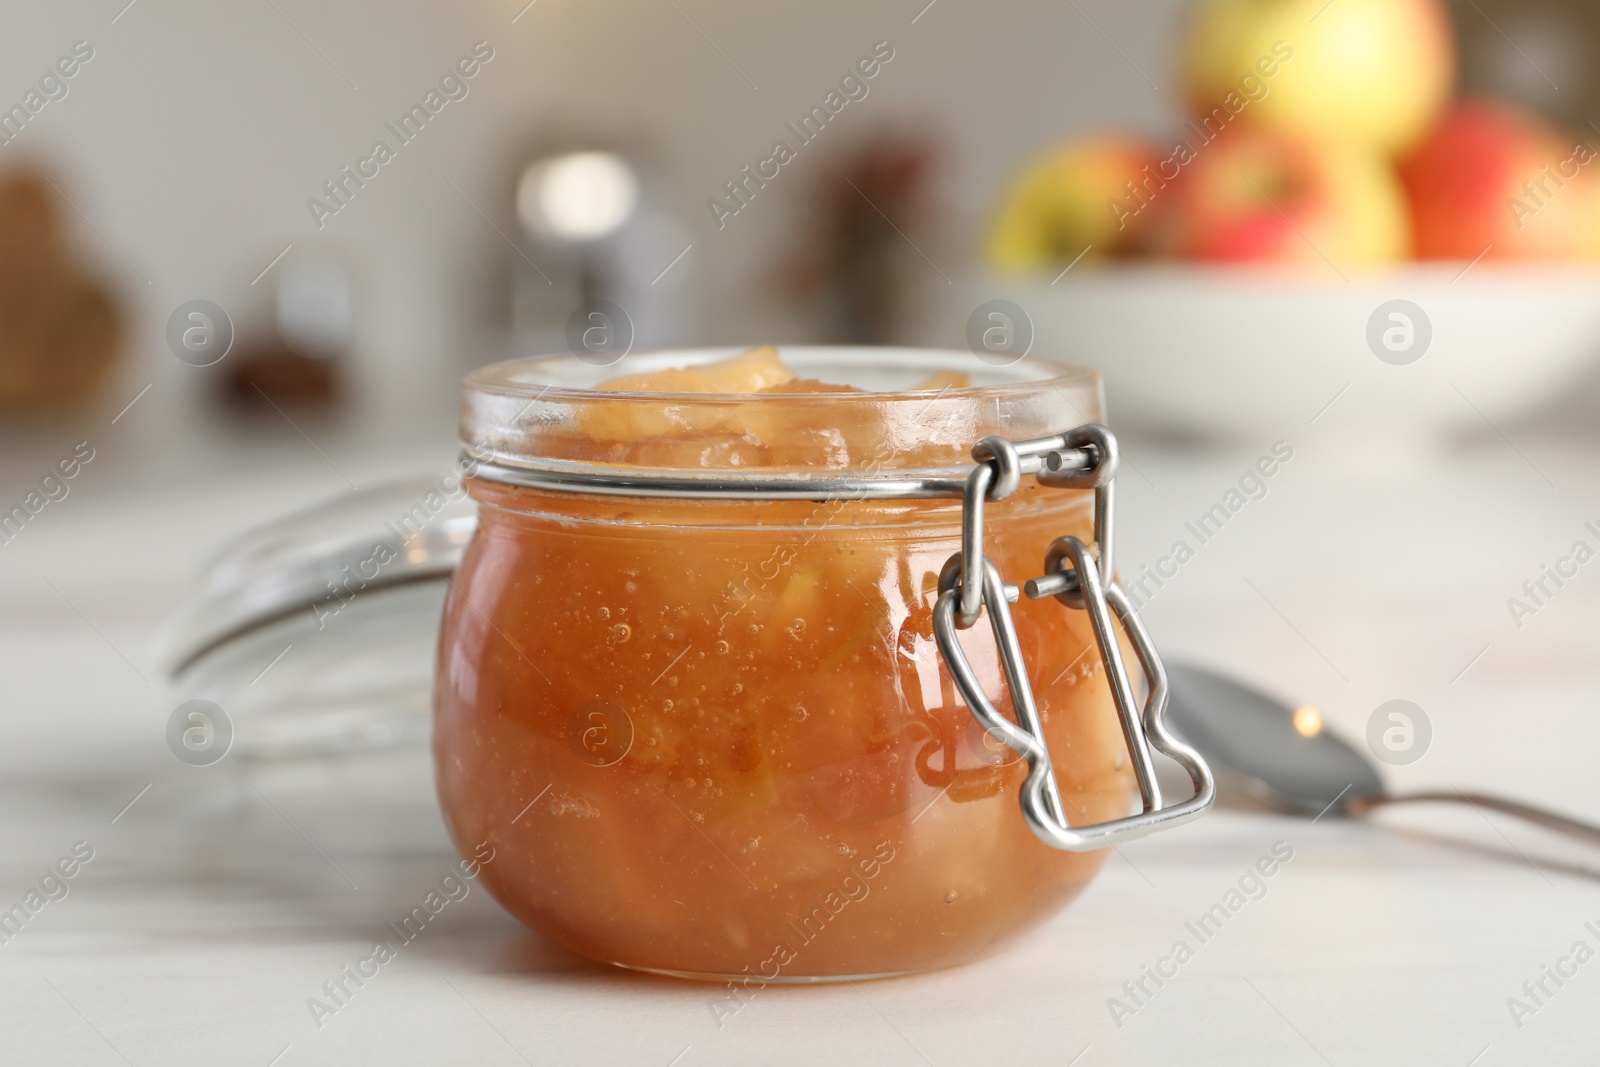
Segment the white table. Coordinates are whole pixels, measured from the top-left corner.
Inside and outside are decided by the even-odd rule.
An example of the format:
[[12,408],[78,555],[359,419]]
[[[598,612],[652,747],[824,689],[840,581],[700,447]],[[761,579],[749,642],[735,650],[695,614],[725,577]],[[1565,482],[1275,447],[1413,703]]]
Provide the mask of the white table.
[[[0,951],[0,1014],[6,1063],[249,1064],[623,1063],[653,1065],[846,1062],[905,1063],[1481,1064],[1594,1062],[1600,1046],[1600,958],[1586,963],[1517,1027],[1506,1002],[1581,939],[1600,951],[1600,857],[1503,818],[1441,808],[1396,811],[1365,823],[1218,810],[1197,825],[1127,846],[1081,899],[1020,947],[955,971],[854,987],[768,988],[719,1028],[710,1006],[722,990],[601,970],[554,951],[475,889],[318,1028],[305,1002],[369,949],[384,922],[408,910],[453,860],[419,765],[374,782],[263,781],[270,804],[226,769],[179,766],[162,740],[171,701],[139,654],[153,624],[182,596],[202,549],[231,529],[343,487],[342,478],[295,440],[281,455],[228,456],[180,478],[159,465],[95,468],[0,554],[0,771],[0,908],[8,907],[79,839],[91,843],[95,858]],[[1396,783],[1492,786],[1591,815],[1599,812],[1600,562],[1590,564],[1519,630],[1504,603],[1600,517],[1600,452],[1592,446],[1495,438],[1452,460],[1392,462],[1382,475],[1334,441],[1306,437],[1263,499],[1249,503],[1151,601],[1146,616],[1168,656],[1207,660],[1321,708],[1333,728],[1357,740],[1378,703],[1403,696],[1427,710],[1435,737],[1422,761],[1390,772]],[[1133,442],[1123,498],[1122,565],[1129,575],[1159,556],[1257,457],[1196,457]],[[1295,856],[1204,945],[1186,929],[1279,840]],[[449,460],[447,446],[379,460],[363,449],[328,445],[341,470],[360,482]],[[1182,938],[1196,953],[1119,1025],[1107,1005]]]

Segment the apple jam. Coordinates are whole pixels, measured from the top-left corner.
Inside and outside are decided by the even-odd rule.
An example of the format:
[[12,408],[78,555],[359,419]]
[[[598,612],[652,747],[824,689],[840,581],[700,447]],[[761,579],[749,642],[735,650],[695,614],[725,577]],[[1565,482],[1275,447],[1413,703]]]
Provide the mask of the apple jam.
[[[961,543],[959,499],[728,500],[608,495],[517,486],[479,477],[469,483],[481,518],[446,605],[436,684],[435,762],[442,807],[457,845],[492,844],[497,858],[479,878],[526,925],[579,954],[624,966],[690,976],[801,980],[901,973],[957,964],[1049,916],[1086,886],[1105,854],[1057,852],[1036,839],[1017,806],[1027,764],[985,734],[958,697],[933,640],[932,614],[940,571]],[[835,349],[786,352],[802,371],[859,379],[875,391],[832,391],[755,352],[710,367],[682,353],[662,366],[697,365],[593,387],[580,384],[594,371],[572,360],[499,364],[468,378],[462,430],[469,447],[576,468],[891,473],[970,464],[971,443],[985,434],[1042,435],[1099,416],[1099,380],[1053,364],[1027,360],[996,385],[967,386],[954,372],[924,383],[930,353]],[[1137,792],[1086,614],[1026,599],[1013,609],[1067,811],[1074,824],[1128,815]],[[1029,486],[989,508],[986,555],[1011,582],[1039,574],[1046,545],[1063,533],[1091,538],[1089,494]],[[1011,715],[990,629],[979,625],[962,633],[962,643],[996,705]]]

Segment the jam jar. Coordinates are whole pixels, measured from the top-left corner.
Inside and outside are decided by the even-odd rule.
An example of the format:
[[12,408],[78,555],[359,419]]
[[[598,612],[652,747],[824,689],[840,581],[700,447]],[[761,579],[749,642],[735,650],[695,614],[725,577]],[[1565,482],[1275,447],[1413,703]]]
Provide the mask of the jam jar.
[[[1094,373],[1031,357],[1001,368],[964,353],[887,349],[785,348],[785,381],[731,393],[715,374],[730,352],[692,351],[629,356],[625,368],[656,388],[596,388],[609,372],[573,356],[520,360],[479,369],[465,380],[461,436],[480,521],[447,593],[435,682],[434,764],[441,805],[458,848],[493,847],[479,878],[526,925],[575,953],[628,968],[694,978],[802,982],[897,974],[961,964],[1043,921],[1081,892],[1105,860],[1104,845],[1197,815],[1211,802],[1210,772],[1162,723],[1166,684],[1147,635],[1110,575],[1112,438],[1101,429],[1102,385]],[[1189,769],[1194,796],[1164,806],[1151,767],[1152,746]]]

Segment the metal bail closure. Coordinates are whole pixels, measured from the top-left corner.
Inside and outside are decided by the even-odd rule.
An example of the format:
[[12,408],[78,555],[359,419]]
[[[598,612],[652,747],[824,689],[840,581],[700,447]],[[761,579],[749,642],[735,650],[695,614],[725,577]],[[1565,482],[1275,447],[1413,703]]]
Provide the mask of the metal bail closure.
[[[1041,840],[1058,849],[1081,852],[1116,844],[1190,820],[1209,808],[1214,798],[1214,776],[1199,754],[1171,734],[1165,722],[1168,688],[1166,672],[1144,626],[1127,595],[1114,581],[1112,566],[1112,489],[1117,457],[1116,440],[1104,426],[1086,425],[1056,437],[1014,442],[990,436],[972,449],[975,461],[964,494],[962,551],[951,558],[941,575],[934,615],[934,636],[957,687],[979,725],[1027,760],[1030,769],[1019,798],[1027,822]],[[1025,583],[1029,598],[1054,597],[1070,608],[1087,611],[1143,801],[1141,813],[1104,822],[1074,826],[1066,816],[1010,607],[1019,594],[982,555],[983,501],[1001,499],[1015,491],[1023,474],[1034,474],[1041,485],[1095,489],[1094,545],[1066,535],[1049,545],[1044,576]],[[1017,722],[1003,716],[988,697],[959,642],[957,632],[970,627],[987,611]],[[1195,791],[1188,800],[1165,806],[1155,774],[1151,749],[1172,758],[1188,773]],[[1139,709],[1112,618],[1114,614],[1136,655],[1149,689],[1143,708]]]

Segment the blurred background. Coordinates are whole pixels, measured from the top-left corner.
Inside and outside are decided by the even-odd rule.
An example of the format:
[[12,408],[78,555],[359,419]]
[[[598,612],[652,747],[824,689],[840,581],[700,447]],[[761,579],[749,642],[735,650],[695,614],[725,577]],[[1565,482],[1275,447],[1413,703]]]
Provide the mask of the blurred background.
[[[324,434],[387,438],[448,437],[460,373],[491,358],[566,348],[569,319],[586,300],[609,299],[626,311],[635,345],[858,340],[965,345],[969,315],[988,299],[1008,298],[1031,319],[1039,349],[1113,369],[1113,349],[1198,347],[1190,363],[1226,385],[1229,367],[1203,358],[1245,314],[1175,312],[1162,334],[1141,311],[1183,301],[1163,285],[1196,264],[1265,267],[1304,291],[1390,284],[1411,258],[1456,263],[1417,284],[1450,280],[1482,254],[1480,280],[1508,260],[1555,276],[1520,306],[1575,316],[1554,294],[1600,252],[1600,187],[1573,151],[1595,132],[1595,6],[1567,2],[1439,4],[1217,5],[1186,21],[1182,2],[884,8],[486,2],[315,7],[282,0],[232,7],[116,1],[16,11],[0,49],[14,110],[0,148],[0,242],[9,252],[11,318],[0,329],[0,428],[8,459],[30,455],[137,402],[104,466],[262,440],[304,444],[282,414],[306,413]],[[1557,353],[1508,386],[1519,402],[1495,415],[1525,417],[1570,382],[1597,342],[1586,320],[1550,324]],[[197,299],[223,311],[234,334],[224,362],[174,356],[168,328]],[[62,277],[30,297],[14,281],[48,259]],[[1307,339],[1276,335],[1268,364],[1290,368]],[[1128,418],[1160,424],[1166,414],[1130,390]],[[1337,379],[1306,366],[1309,404]],[[76,329],[46,322],[53,308],[71,306]],[[1130,358],[1129,379],[1155,372]],[[1188,418],[1184,430],[1227,429]]]

